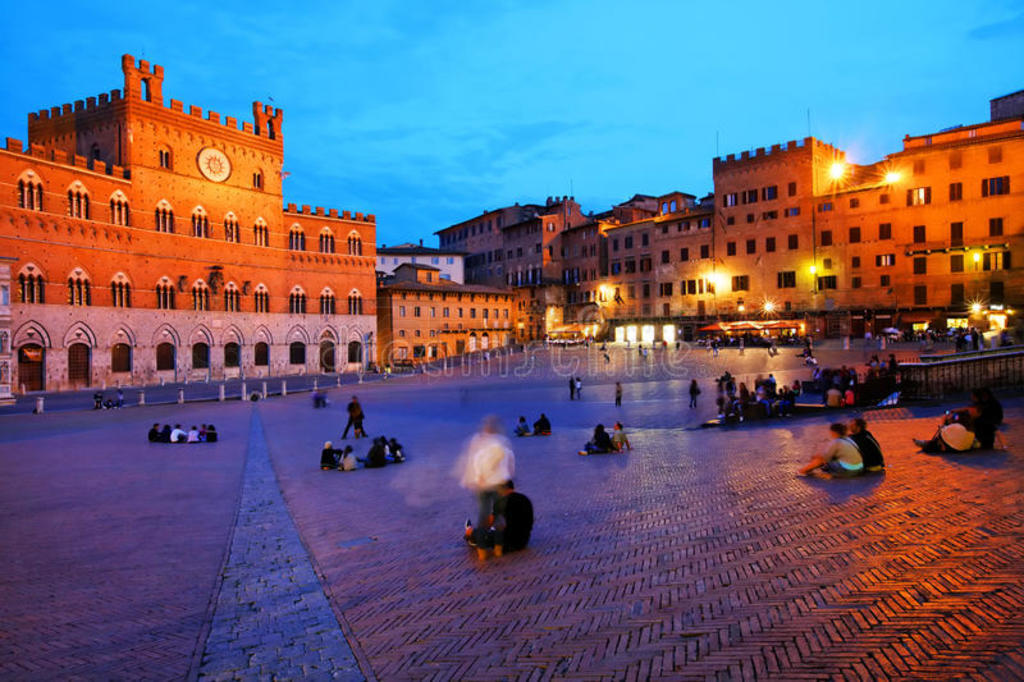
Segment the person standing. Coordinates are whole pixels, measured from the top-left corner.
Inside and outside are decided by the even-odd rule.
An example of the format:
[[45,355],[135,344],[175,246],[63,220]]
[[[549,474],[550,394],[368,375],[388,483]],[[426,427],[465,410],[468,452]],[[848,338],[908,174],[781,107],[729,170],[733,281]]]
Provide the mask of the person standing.
[[689,406],[692,410],[697,408],[697,397],[701,392],[696,379],[692,379],[691,384],[689,388],[689,393],[690,397]]
[[570,400],[574,400],[576,393],[576,383],[574,377],[570,376],[568,380],[569,386],[570,396]]
[[615,406],[622,406],[622,397],[623,391],[621,383],[617,381],[615,385]]
[[577,400],[582,400],[582,392],[581,394],[582,386],[582,382],[581,378],[577,376],[574,383],[576,396]]
[[478,433],[470,440],[463,458],[460,480],[462,486],[474,494],[477,502],[477,521],[473,533],[479,559],[483,560],[487,558],[486,546],[488,529],[491,525],[491,517],[498,494],[498,488],[513,478],[515,471],[515,458],[509,442],[501,433],[500,421],[493,415],[485,418]]
[[362,423],[364,416],[361,405],[358,400],[357,396],[353,396],[346,409],[347,411],[348,419],[341,439],[346,439],[349,428],[354,428],[354,437],[359,437],[362,427]]

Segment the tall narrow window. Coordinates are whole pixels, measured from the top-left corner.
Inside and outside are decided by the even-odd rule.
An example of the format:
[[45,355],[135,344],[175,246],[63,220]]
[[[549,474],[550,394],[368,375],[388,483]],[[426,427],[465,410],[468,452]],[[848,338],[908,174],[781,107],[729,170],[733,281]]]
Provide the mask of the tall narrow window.
[[348,297],[348,315],[363,315],[363,310],[362,299],[361,294],[357,291],[352,291]]
[[265,247],[269,246],[269,230],[262,218],[258,218],[253,228],[254,238],[254,244],[257,246]]
[[170,150],[166,149],[161,149],[158,153],[158,161],[161,168],[167,169],[171,169],[171,154]]
[[38,211],[42,211],[43,207],[43,190],[42,183],[30,177],[18,181],[17,192],[17,204],[19,208]]
[[237,287],[233,282],[229,282],[225,287],[224,292],[224,310],[227,312],[240,312],[240,293]]
[[292,291],[289,297],[289,312],[292,314],[305,314],[306,310],[306,294],[298,289]]
[[201,208],[198,208],[193,211],[191,219],[192,225],[192,234],[194,237],[205,238],[210,238],[209,220],[205,210]]
[[322,253],[327,253],[331,254],[335,253],[335,238],[329,229],[325,228],[319,235],[319,251]]
[[18,277],[19,289],[19,302],[24,303],[45,303],[44,295],[45,289],[42,274],[32,266],[27,266]]
[[131,287],[125,276],[119,273],[111,283],[111,298],[113,307],[122,308],[131,308]]
[[191,291],[192,297],[192,309],[196,311],[208,311],[210,308],[210,291],[205,282],[197,281],[193,286]]
[[68,208],[67,212],[70,217],[85,219],[90,219],[90,205],[88,193],[85,190],[78,182],[69,190],[67,194],[68,200]]
[[329,291],[324,291],[320,296],[320,313],[324,315],[335,315],[335,296]]
[[157,308],[168,310],[175,309],[175,288],[168,278],[163,278],[156,286]]
[[289,232],[289,250],[304,251],[306,247],[305,236],[302,228],[296,225],[291,228]]
[[119,190],[110,198],[110,222],[115,225],[127,226],[130,225],[129,208],[127,198]]
[[258,313],[269,313],[269,293],[265,286],[261,284],[256,289],[254,296],[254,311]]
[[225,216],[224,223],[224,230],[225,240],[229,242],[238,243],[241,241],[241,237],[239,225],[237,218],[233,213],[229,213]]
[[357,233],[352,233],[348,238],[348,255],[362,255],[362,242]]
[[69,277],[67,281],[68,293],[68,304],[74,306],[91,306],[91,297],[90,282],[83,274],[76,272]]

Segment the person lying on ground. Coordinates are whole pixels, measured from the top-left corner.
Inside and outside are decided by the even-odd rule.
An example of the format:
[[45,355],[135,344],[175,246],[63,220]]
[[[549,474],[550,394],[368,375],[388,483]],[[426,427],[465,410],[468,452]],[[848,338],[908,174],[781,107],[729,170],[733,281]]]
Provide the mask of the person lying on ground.
[[632,448],[621,422],[616,422],[613,428],[613,433],[611,438],[613,450],[616,452],[622,452],[633,449]]
[[595,427],[591,441],[585,444],[583,450],[579,451],[579,455],[600,454],[605,454],[612,451],[612,441],[603,424],[599,424]]
[[860,417],[849,420],[848,427],[848,437],[856,446],[862,457],[865,471],[870,472],[884,471],[884,458],[879,443],[867,428],[866,421]]
[[975,421],[980,414],[980,409],[976,406],[972,405],[964,410],[949,411],[943,417],[935,434],[929,440],[917,439],[912,440],[923,452],[931,454],[946,452],[964,452],[977,447],[977,439],[974,431]]
[[805,476],[817,470],[821,470],[821,476],[825,478],[858,476],[864,472],[863,459],[854,442],[846,437],[846,426],[841,423],[834,423],[829,428],[831,438],[822,453],[813,455],[810,462],[801,469],[799,473]]
[[544,413],[541,414],[538,420],[534,422],[533,435],[551,435],[551,423]]

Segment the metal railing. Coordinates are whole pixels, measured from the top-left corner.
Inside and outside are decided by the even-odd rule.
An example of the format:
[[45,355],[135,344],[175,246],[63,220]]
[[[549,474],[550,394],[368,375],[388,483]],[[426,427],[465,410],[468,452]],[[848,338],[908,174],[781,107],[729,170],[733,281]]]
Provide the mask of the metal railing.
[[932,362],[953,360],[968,359],[1007,353],[1019,352],[1024,351],[1024,345],[1012,345],[999,347],[992,349],[984,349],[941,354],[921,354],[920,357],[921,362]]
[[947,356],[943,360],[915,363],[905,363],[899,366],[902,396],[906,398],[942,398],[950,394],[963,393],[982,386],[994,389],[1007,388],[1019,388],[1024,385],[1024,350],[1018,345],[1018,350],[978,352],[955,354],[959,357]]

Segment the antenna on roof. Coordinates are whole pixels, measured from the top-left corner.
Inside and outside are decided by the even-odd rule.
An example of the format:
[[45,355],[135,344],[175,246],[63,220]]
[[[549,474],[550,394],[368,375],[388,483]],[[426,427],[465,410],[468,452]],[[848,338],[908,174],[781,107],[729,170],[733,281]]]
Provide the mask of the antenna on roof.
[[808,137],[812,137],[811,120],[811,111],[809,107],[806,110],[807,125],[807,129]]

